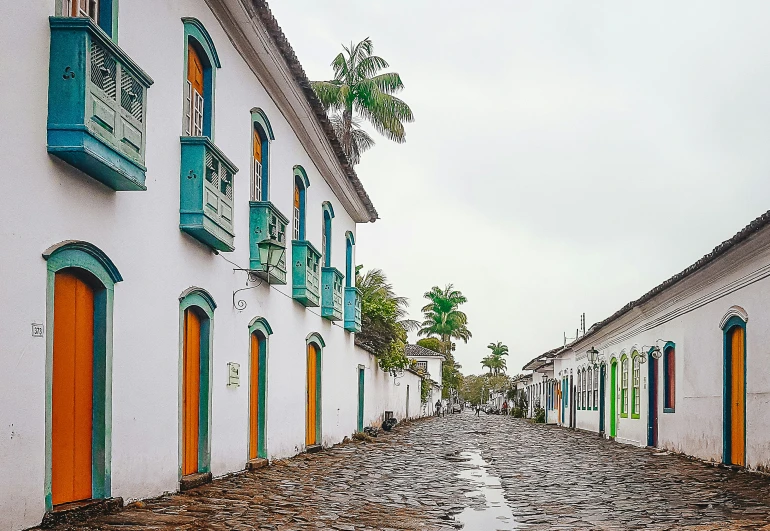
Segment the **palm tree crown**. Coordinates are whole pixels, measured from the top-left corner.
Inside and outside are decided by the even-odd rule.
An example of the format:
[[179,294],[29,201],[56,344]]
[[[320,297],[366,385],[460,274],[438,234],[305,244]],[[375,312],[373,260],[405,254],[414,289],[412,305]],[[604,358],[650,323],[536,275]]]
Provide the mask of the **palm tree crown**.
[[404,86],[398,73],[377,73],[390,65],[382,58],[373,54],[373,45],[371,39],[367,38],[356,44],[349,47],[343,45],[343,51],[337,55],[331,64],[334,71],[334,79],[327,81],[313,81],[311,85],[323,106],[329,112],[333,127],[351,164],[358,164],[362,153],[374,145],[374,141],[360,126],[361,119],[368,120],[379,133],[396,142],[401,143],[405,142],[405,131],[403,123],[415,120],[407,103],[392,95],[402,90]]
[[460,305],[466,303],[467,299],[459,290],[455,290],[452,284],[448,284],[443,290],[435,285],[430,291],[425,293],[424,297],[431,301],[422,308],[424,315],[424,320],[417,335],[437,335],[447,344],[452,338],[460,339],[466,342],[473,336],[467,326],[468,320],[466,314],[458,309]]

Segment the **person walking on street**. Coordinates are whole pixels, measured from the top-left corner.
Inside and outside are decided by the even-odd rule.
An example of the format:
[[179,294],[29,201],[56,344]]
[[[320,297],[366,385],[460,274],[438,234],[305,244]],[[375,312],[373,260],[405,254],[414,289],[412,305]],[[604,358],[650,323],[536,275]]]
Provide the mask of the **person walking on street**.
[[475,410],[476,416],[480,417],[480,405],[476,405],[475,408]]
[[440,399],[436,402],[435,406],[436,412],[436,416],[439,417],[441,416],[442,403]]
[[503,404],[502,407],[502,413],[505,417],[508,413],[509,405],[508,407],[507,399]]

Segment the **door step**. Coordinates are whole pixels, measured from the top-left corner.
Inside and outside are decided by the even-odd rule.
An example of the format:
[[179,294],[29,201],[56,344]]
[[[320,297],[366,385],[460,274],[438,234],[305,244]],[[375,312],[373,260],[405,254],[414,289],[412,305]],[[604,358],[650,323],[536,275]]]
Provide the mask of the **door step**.
[[306,448],[306,452],[309,454],[317,453],[322,451],[324,446],[320,445],[316,444],[317,445],[308,445]]
[[246,465],[246,469],[252,471],[266,467],[270,464],[267,459],[260,458],[250,459],[252,460],[247,461]]
[[211,482],[212,480],[212,474],[209,472],[205,473],[197,473],[191,474],[184,476],[180,479],[179,485],[179,489],[181,493],[182,492],[198,487]]
[[114,498],[100,499],[93,499],[67,503],[54,506],[52,511],[46,512],[42,520],[40,527],[44,529],[66,524],[74,524],[95,516],[114,513],[119,511],[123,506],[123,499],[119,497]]

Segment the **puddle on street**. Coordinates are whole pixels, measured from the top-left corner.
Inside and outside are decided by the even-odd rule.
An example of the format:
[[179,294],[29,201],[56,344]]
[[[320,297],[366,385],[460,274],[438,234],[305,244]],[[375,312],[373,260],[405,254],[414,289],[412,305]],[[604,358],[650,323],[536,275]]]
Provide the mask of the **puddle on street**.
[[463,524],[465,529],[471,531],[508,531],[525,527],[515,522],[511,509],[505,501],[500,479],[496,476],[488,474],[487,470],[489,466],[478,451],[469,451],[460,453],[460,457],[472,468],[465,469],[458,474],[458,478],[470,481],[476,486],[476,490],[465,494],[469,497],[484,497],[484,509],[478,509],[471,507],[467,507],[461,512],[455,515],[455,519]]

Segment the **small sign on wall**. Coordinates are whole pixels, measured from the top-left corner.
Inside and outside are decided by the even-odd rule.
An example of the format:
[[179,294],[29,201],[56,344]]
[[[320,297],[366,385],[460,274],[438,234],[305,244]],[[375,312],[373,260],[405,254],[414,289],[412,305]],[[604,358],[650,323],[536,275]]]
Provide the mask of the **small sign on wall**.
[[239,387],[240,383],[240,364],[233,362],[228,362],[228,382],[227,387],[235,388]]
[[43,337],[44,335],[44,325],[41,323],[33,323],[31,324],[32,328],[32,337]]

